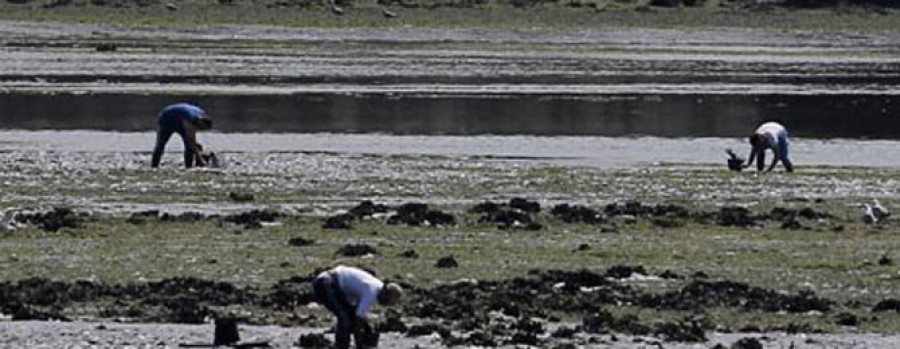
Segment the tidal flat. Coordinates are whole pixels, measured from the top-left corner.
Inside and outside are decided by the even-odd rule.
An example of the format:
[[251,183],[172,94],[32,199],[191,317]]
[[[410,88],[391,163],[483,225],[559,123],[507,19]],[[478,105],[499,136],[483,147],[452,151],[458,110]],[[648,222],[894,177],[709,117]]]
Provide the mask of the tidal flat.
[[[147,134],[97,136],[91,132],[56,132],[55,142],[8,142],[2,155],[3,201],[8,209],[18,209],[18,228],[0,236],[2,312],[13,319],[89,321],[82,326],[97,326],[97,322],[202,323],[222,314],[238,314],[264,336],[290,347],[300,334],[331,322],[310,300],[309,277],[335,262],[367,267],[408,287],[408,302],[399,307],[377,309],[396,345],[585,345],[610,341],[618,335],[634,343],[661,341],[679,345],[730,343],[748,337],[775,344],[803,343],[796,333],[847,339],[842,345],[858,341],[861,333],[892,334],[898,319],[893,305],[898,277],[896,220],[890,217],[875,225],[861,223],[859,205],[877,198],[888,208],[895,207],[897,169],[889,167],[860,167],[837,164],[798,166],[796,174],[729,172],[723,164],[642,162],[603,166],[587,157],[516,157],[469,138],[470,148],[409,147],[380,152],[353,150],[285,151],[285,142],[271,142],[283,150],[223,151],[224,168],[181,170],[176,148],[158,171],[147,168],[148,153],[136,150],[103,151],[120,137],[151,137]],[[811,163],[828,161],[815,155],[831,144],[797,142]],[[91,331],[97,338],[121,344],[114,331]],[[411,141],[401,136],[379,136],[384,146]],[[323,136],[321,145],[361,138],[352,136]],[[298,327],[293,342],[285,334],[270,325]],[[82,150],[53,149],[81,138]],[[26,337],[3,338],[12,345],[30,343]],[[555,139],[536,137],[530,143],[552,145]],[[707,140],[720,148],[731,140]],[[39,139],[41,133],[26,132],[28,139]],[[888,345],[889,336],[870,345]],[[259,134],[257,144],[272,135]],[[480,139],[490,145],[497,136]],[[26,321],[3,326],[28,326]]]

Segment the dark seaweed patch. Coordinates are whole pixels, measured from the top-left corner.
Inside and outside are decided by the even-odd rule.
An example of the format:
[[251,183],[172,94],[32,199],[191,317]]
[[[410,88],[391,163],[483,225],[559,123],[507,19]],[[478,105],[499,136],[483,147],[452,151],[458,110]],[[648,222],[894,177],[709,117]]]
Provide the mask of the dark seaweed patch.
[[19,221],[28,223],[34,225],[47,232],[56,232],[63,228],[77,229],[84,225],[85,219],[84,215],[75,213],[71,208],[57,207],[50,211],[41,213],[19,213],[16,218]]
[[459,265],[455,258],[451,256],[441,257],[435,264],[435,268],[457,268]]
[[262,227],[262,222],[266,222],[268,223],[275,222],[282,215],[278,212],[269,210],[254,210],[246,212],[225,216],[223,219],[224,221],[240,225],[242,225],[247,228],[258,228]]
[[388,217],[387,224],[394,225],[404,224],[411,226],[427,225],[436,226],[451,226],[456,224],[455,217],[449,214],[436,210],[430,210],[427,204],[417,203],[407,203],[400,206],[395,214]]
[[378,255],[380,254],[375,247],[365,244],[349,244],[342,246],[339,250],[335,252],[335,255],[341,256],[352,257],[358,257],[368,255]]

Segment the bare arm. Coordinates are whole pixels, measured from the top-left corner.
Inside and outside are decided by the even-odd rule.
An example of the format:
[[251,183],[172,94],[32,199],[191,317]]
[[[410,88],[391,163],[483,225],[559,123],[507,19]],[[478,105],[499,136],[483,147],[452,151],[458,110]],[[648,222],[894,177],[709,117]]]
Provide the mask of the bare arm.
[[757,150],[754,148],[752,148],[750,154],[748,158],[748,162],[742,167],[747,168],[751,166],[755,160],[757,155]]

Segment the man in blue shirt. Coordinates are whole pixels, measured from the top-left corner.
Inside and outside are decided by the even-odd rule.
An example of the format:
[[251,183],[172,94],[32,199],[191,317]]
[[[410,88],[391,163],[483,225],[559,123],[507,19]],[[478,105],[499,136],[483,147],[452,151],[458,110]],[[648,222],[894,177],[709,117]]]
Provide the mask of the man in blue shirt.
[[178,133],[182,138],[184,145],[184,159],[186,168],[191,168],[196,160],[198,166],[205,166],[204,160],[198,155],[202,152],[199,145],[196,140],[196,130],[206,130],[212,128],[212,120],[206,115],[205,111],[197,106],[186,103],[178,103],[166,107],[160,112],[157,127],[157,141],[153,152],[151,166],[154,168],[158,167],[166,145],[173,133]]

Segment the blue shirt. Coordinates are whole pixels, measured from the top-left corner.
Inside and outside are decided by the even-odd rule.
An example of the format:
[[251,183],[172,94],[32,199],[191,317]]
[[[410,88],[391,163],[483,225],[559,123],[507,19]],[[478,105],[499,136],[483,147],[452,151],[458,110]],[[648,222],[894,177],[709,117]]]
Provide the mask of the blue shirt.
[[174,121],[174,118],[183,119],[181,118],[188,120],[191,124],[196,125],[200,119],[206,118],[206,114],[204,110],[194,105],[186,103],[178,103],[165,107],[160,114],[160,120],[162,124],[165,119],[170,119],[164,121]]

